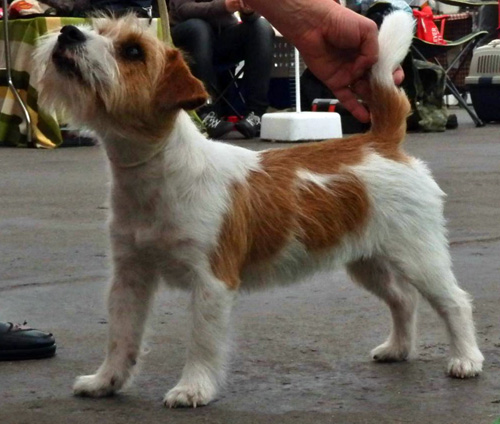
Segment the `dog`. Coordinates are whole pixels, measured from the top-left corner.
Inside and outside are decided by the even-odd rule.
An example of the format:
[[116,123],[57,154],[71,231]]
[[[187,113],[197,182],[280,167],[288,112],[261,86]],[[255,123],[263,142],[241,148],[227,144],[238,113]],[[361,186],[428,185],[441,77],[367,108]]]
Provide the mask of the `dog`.
[[192,322],[186,362],[179,383],[165,395],[164,404],[170,407],[206,405],[214,399],[226,375],[228,356],[227,335],[232,304],[239,291],[300,280],[317,270],[344,265],[353,280],[388,303],[392,316],[392,329],[387,340],[370,353],[375,361],[405,361],[414,350],[417,298],[425,297],[444,321],[450,337],[449,376],[461,378],[473,377],[481,373],[483,357],[476,343],[470,296],[458,286],[452,270],[443,214],[443,194],[425,164],[402,150],[410,107],[406,95],[393,84],[392,73],[406,54],[412,39],[413,20],[405,12],[395,12],[386,18],[379,34],[379,60],[371,72],[371,94],[368,100],[373,123],[370,132],[341,139],[257,152],[204,138],[186,111],[202,106],[208,97],[203,85],[190,72],[179,51],[155,39],[132,17],[95,20],[92,28],[68,26],[40,41],[36,58],[41,65],[40,100],[48,108],[65,111],[73,120],[73,124],[92,129],[101,139],[109,160],[112,177],[110,231],[114,271],[109,292],[109,335],[106,358],[95,374],[77,378],[74,388],[75,395],[98,397],[114,394],[129,380],[140,356],[143,331],[153,295],[160,282],[191,291]]

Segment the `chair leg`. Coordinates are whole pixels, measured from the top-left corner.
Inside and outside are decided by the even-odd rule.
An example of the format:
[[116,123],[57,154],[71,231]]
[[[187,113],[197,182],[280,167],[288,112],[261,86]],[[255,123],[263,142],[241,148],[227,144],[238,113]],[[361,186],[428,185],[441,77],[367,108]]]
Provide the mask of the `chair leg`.
[[8,87],[13,94],[15,99],[20,106],[26,123],[27,141],[29,147],[35,147],[32,137],[31,118],[26,105],[20,96],[14,84],[12,76],[12,69],[11,58],[10,43],[8,27],[8,4],[7,0],[3,0],[3,17],[4,47]]
[[[466,110],[477,127],[481,127],[485,125],[483,121],[479,118],[473,109],[469,107],[464,99],[463,99],[458,90],[448,75],[448,70],[446,69],[434,58],[434,60],[445,72],[445,76],[446,86],[448,89],[457,100],[460,105]],[[427,59],[416,47],[412,46],[412,50],[421,60],[428,61]],[[457,61],[454,59],[453,64]]]
[[481,127],[486,124],[480,119],[472,108],[467,104],[454,84],[446,74],[446,86],[453,95],[457,100],[460,105],[466,110],[477,127]]
[[[219,94],[213,101],[214,105],[220,101],[224,101],[227,106],[236,114],[234,115],[239,115],[240,113],[229,101],[225,96],[226,93],[229,89],[233,83],[237,86],[239,91],[239,87],[238,88],[237,82],[238,78],[240,77],[244,70],[242,67],[234,76],[231,71],[232,70],[228,70],[231,76],[231,81]],[[241,93],[240,91],[239,93],[240,97],[243,101],[243,103],[245,103]]]

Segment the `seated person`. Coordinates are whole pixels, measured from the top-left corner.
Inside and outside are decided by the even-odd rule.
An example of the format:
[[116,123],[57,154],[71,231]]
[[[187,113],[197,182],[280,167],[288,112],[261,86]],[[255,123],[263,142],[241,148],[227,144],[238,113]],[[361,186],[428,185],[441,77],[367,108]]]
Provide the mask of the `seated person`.
[[91,9],[96,10],[109,10],[113,12],[124,13],[124,12],[133,11],[140,17],[152,17],[152,0],[91,0]]
[[126,13],[133,10],[139,17],[152,18],[152,0],[42,0],[42,2],[56,9],[59,15],[83,17],[94,11],[109,11],[117,14]]
[[[274,31],[269,23],[239,0],[210,0],[206,1],[188,0],[170,0],[169,9],[172,28],[171,32],[174,45],[187,53],[187,59],[194,75],[204,82],[206,89],[213,98],[217,98],[218,88],[216,70],[218,65],[235,64],[244,60],[243,90],[245,94],[246,110],[245,117],[234,126],[248,139],[260,135],[260,117],[265,113],[268,106],[268,92],[272,63]],[[212,105],[208,104],[197,110],[206,127],[209,137],[219,138],[228,133],[234,127],[231,123],[221,120],[219,111]],[[239,11],[242,22],[240,24],[233,13]]]

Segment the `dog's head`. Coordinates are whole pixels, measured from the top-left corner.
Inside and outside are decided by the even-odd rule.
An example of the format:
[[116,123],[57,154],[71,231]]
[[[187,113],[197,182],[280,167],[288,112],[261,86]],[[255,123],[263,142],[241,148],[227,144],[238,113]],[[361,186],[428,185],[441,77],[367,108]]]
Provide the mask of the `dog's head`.
[[166,45],[157,39],[133,15],[118,19],[100,18],[94,19],[93,26],[64,26],[59,33],[49,35],[40,40],[35,58],[40,65],[39,89],[41,105],[53,110],[64,110],[75,124],[85,125],[95,130],[137,131],[144,136],[150,131],[161,132],[166,124],[166,118],[181,109],[193,109],[203,104],[207,97],[203,84],[191,74],[179,51]]

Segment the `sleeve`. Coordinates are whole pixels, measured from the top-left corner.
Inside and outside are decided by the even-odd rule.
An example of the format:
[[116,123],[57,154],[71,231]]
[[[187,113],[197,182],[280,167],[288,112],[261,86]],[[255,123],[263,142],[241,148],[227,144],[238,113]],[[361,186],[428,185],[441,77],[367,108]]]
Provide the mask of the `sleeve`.
[[251,12],[253,13],[240,13],[240,17],[243,22],[251,22],[256,20],[260,18],[261,16],[260,14],[256,12]]
[[225,6],[225,0],[200,1],[198,0],[170,0],[170,8],[177,18],[182,21],[193,18],[197,18],[212,21],[217,17],[230,15]]

